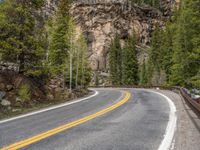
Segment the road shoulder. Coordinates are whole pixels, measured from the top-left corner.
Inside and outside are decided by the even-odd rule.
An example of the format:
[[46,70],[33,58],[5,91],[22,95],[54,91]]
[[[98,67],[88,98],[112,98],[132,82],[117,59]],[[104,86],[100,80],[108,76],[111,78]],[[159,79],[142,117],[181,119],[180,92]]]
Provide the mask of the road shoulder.
[[176,150],[199,150],[200,142],[200,119],[187,104],[181,96],[175,92],[162,90],[163,91],[157,91],[165,95],[171,99],[174,103],[176,105],[177,111],[177,116],[178,118],[177,123],[177,127],[173,143],[171,149]]
[[47,111],[56,109],[66,106],[76,103],[89,99],[96,96],[97,94],[98,96],[98,92],[95,90],[91,90],[89,94],[84,96],[81,98],[69,100],[65,102],[64,101],[57,104],[44,105],[44,107],[35,108],[28,110],[24,112],[18,113],[20,114],[15,115],[2,119],[0,119],[0,124],[11,121],[19,119],[30,116],[45,112]]

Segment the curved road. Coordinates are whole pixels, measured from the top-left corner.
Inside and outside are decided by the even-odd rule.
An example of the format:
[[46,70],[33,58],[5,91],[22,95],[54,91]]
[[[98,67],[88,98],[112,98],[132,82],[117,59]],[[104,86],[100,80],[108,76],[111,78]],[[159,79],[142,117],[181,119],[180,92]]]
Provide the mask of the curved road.
[[170,109],[169,104],[165,97],[151,91],[139,89],[128,89],[124,90],[114,89],[96,89],[99,93],[94,97],[66,106],[41,113],[18,119],[0,123],[0,149],[6,148],[8,146],[17,142],[22,141],[41,134],[42,133],[64,125],[84,117],[106,109],[122,101],[127,96],[125,90],[132,94],[126,103],[120,104],[120,106],[99,116],[93,118],[85,122],[79,124],[73,127],[36,142],[32,142],[26,146],[22,146],[22,150],[157,150],[162,143],[169,120],[170,114]]

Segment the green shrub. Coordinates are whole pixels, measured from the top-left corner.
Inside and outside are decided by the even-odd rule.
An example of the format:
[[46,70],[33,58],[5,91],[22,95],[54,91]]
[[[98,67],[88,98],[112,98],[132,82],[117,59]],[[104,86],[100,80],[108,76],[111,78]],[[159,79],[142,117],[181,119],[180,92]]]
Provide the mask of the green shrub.
[[21,86],[18,92],[19,97],[23,103],[24,103],[30,100],[31,94],[29,85],[25,84],[21,85]]

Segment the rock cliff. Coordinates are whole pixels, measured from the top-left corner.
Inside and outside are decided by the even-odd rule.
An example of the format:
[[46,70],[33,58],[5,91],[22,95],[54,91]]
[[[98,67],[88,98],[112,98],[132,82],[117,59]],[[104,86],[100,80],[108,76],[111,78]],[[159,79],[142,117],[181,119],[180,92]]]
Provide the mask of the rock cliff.
[[122,45],[124,40],[134,31],[136,33],[138,40],[138,45],[139,53],[138,58],[141,62],[146,55],[145,51],[141,50],[146,48],[149,45],[152,33],[157,25],[164,27],[165,20],[170,16],[171,10],[174,5],[173,1],[169,0],[162,1],[164,11],[162,12],[157,9],[147,6],[140,7],[136,5],[131,4],[126,1],[111,1],[113,2],[108,1],[102,1],[94,3],[78,2],[74,3],[71,9],[71,13],[77,25],[77,26],[81,28],[88,42],[89,50],[89,59],[93,70],[97,71],[108,72],[108,59],[109,47],[114,36],[117,32],[121,37]]
[[[134,32],[137,36],[138,44],[138,59],[141,63],[147,56],[146,50],[150,42],[151,37],[156,25],[164,28],[166,19],[167,20],[172,13],[172,9],[178,4],[179,0],[161,0],[161,11],[152,7],[146,5],[140,6],[135,4],[131,4],[126,0],[80,0],[74,2],[71,9],[71,14],[75,21],[79,30],[81,29],[85,36],[86,37],[89,49],[89,58],[92,70],[96,72],[107,73],[109,69],[108,62],[108,57],[109,49],[111,42],[117,32],[121,36],[121,40],[122,46],[124,41],[128,36]],[[48,0],[46,6],[44,10],[46,16],[52,15],[55,11],[57,5],[59,1],[52,0]]]

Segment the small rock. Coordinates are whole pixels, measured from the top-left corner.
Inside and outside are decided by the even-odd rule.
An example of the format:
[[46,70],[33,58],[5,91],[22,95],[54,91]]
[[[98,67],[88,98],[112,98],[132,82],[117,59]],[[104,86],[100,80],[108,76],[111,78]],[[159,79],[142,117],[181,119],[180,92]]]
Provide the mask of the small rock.
[[4,83],[0,83],[0,89],[3,90],[5,89],[5,84]]
[[4,80],[3,76],[0,75],[0,83],[4,82]]
[[50,100],[53,100],[54,98],[55,97],[51,94],[50,94],[46,97]]
[[17,107],[21,107],[22,106],[22,102],[16,102],[14,106]]
[[12,108],[10,106],[6,109],[11,110]]
[[0,91],[0,101],[5,97],[6,93],[2,91]]
[[54,90],[57,92],[59,92],[63,90],[63,89],[58,87]]
[[1,101],[1,105],[4,106],[10,106],[11,104],[11,102],[7,100],[5,100],[5,99]]
[[40,93],[36,92],[33,94],[37,97],[40,97]]
[[17,112],[21,111],[21,109],[12,109],[12,112]]
[[18,97],[16,98],[16,102],[22,102],[23,100]]
[[7,85],[6,88],[8,91],[12,90],[13,88],[13,86],[11,85]]

